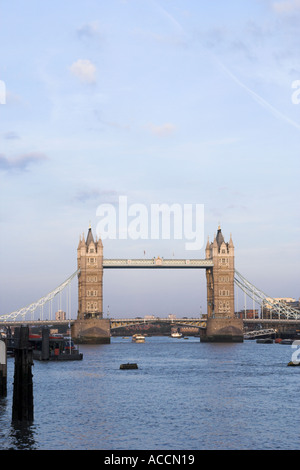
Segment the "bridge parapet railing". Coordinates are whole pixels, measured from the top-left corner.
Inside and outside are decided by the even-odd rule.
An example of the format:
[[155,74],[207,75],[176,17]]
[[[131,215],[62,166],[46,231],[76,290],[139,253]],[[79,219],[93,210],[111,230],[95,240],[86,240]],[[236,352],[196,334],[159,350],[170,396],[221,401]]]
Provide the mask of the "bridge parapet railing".
[[197,268],[206,268],[213,267],[213,261],[205,259],[166,259],[158,257],[159,258],[145,259],[103,259],[103,268],[137,268],[139,267],[144,268]]

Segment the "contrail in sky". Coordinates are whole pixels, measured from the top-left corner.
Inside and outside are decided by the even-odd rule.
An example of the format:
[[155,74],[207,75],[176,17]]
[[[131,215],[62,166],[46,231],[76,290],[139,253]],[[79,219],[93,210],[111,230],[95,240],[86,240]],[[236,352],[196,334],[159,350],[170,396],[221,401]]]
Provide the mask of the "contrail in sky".
[[153,3],[163,16],[165,16],[175,27],[178,31],[185,34],[184,28],[182,26],[169,12],[155,1]]
[[299,130],[300,130],[300,124],[297,123],[279,111],[264,99],[248,87],[243,83],[230,71],[224,65],[224,64],[219,61],[218,62],[219,64],[228,75],[241,87],[247,91],[247,93],[251,95],[261,106],[270,111],[276,117],[284,120]]
[[[281,119],[285,121],[300,131],[300,125],[279,111],[273,106],[263,98],[256,93],[243,83],[219,60],[215,56],[214,59],[219,65],[232,80],[238,85],[242,88],[261,106],[269,111],[277,118]],[[185,34],[185,31],[181,24],[167,11],[162,7],[155,1],[153,2],[159,10],[161,14],[163,14],[180,32]],[[210,51],[209,55],[213,56]]]

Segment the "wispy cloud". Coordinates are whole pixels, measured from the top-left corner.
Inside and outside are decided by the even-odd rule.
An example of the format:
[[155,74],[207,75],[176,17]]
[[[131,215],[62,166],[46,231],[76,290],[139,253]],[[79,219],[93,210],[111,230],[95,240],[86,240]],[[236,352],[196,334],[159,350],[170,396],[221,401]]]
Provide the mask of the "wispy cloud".
[[284,0],[286,1],[274,2],[273,7],[274,10],[278,13],[292,13],[296,11],[299,11],[300,13],[300,0]]
[[8,131],[2,134],[4,139],[9,140],[15,140],[20,139],[20,136],[14,131]]
[[92,47],[96,47],[98,48],[104,45],[106,36],[105,32],[105,28],[101,28],[98,21],[91,21],[80,26],[76,31],[76,35],[80,42],[84,45],[90,49]]
[[159,137],[164,137],[170,135],[176,131],[176,127],[174,124],[170,123],[165,123],[161,125],[155,125],[151,123],[146,126],[149,131],[154,135],[161,136]]
[[81,82],[86,83],[92,84],[96,82],[96,67],[90,60],[86,59],[79,59],[71,65],[70,70],[72,74],[78,78]]
[[113,190],[106,190],[96,189],[92,188],[94,189],[81,190],[76,194],[74,199],[79,202],[84,203],[88,202],[89,201],[96,201],[99,203],[104,203],[102,202],[114,204],[113,203],[118,203],[118,195],[117,191]]
[[95,39],[93,38],[98,38],[101,36],[101,32],[97,21],[92,21],[94,22],[87,23],[83,25],[79,28],[77,30],[77,34],[80,39],[90,38]]
[[22,171],[26,171],[31,164],[35,164],[39,163],[48,159],[48,158],[45,154],[36,152],[32,152],[30,153],[22,154],[14,158],[8,158],[4,155],[0,153],[0,170],[5,171],[15,171],[13,170]]
[[17,94],[10,91],[11,90],[6,90],[6,104],[13,104],[15,105],[24,104],[24,100],[18,95]]

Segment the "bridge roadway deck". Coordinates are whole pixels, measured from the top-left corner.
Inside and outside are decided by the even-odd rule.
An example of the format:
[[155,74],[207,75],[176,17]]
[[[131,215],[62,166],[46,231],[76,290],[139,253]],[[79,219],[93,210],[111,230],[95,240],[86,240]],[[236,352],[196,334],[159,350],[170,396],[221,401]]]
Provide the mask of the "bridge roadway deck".
[[158,257],[157,258],[147,259],[103,259],[103,268],[107,269],[118,268],[148,268],[152,269],[167,268],[183,268],[187,269],[196,268],[204,269],[208,268],[213,267],[213,261],[204,259],[166,259]]
[[[117,328],[123,326],[135,324],[154,323],[162,323],[179,324],[189,326],[196,326],[201,328],[205,327],[206,319],[204,318],[180,318],[172,319],[156,317],[152,319],[138,318],[122,318],[118,319],[110,318],[111,328]],[[55,325],[57,326],[62,325],[72,325],[76,319],[60,320],[28,320],[24,319],[17,321],[0,321],[0,328],[6,326],[12,326],[31,325],[33,326],[46,325],[50,326]],[[280,319],[242,319],[245,326],[249,324],[258,324],[265,325],[267,324],[276,326],[281,324],[286,326],[291,325],[296,325],[300,327],[300,319],[296,320]]]
[[[140,317],[142,318],[122,318],[118,319],[110,318],[111,329],[135,324],[156,323],[160,323],[181,324],[181,325],[202,327],[205,326],[205,319],[203,320],[199,318],[179,318],[175,319],[161,318],[157,317],[152,319],[147,319]],[[25,319],[17,321],[0,321],[0,327],[7,326],[18,326],[27,325],[38,326],[43,325],[47,326],[72,325],[75,321],[74,319],[68,320],[28,320]]]

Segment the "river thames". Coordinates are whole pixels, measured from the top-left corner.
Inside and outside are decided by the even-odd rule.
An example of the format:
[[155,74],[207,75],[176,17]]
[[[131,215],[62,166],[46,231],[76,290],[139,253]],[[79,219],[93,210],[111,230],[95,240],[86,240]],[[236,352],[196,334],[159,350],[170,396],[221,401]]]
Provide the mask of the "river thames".
[[[257,344],[254,340],[236,344],[219,344],[200,343],[199,338],[177,339],[166,337],[147,337],[144,344],[133,343],[130,338],[113,337],[109,345],[82,345],[83,360],[71,362],[34,362],[33,371],[34,406],[34,423],[22,429],[11,426],[14,359],[8,357],[8,397],[0,399],[0,449],[39,450],[259,450],[295,450],[300,448],[299,387],[300,367],[286,367],[295,350],[289,345],[271,344]],[[138,370],[120,370],[120,363],[137,362]]]

